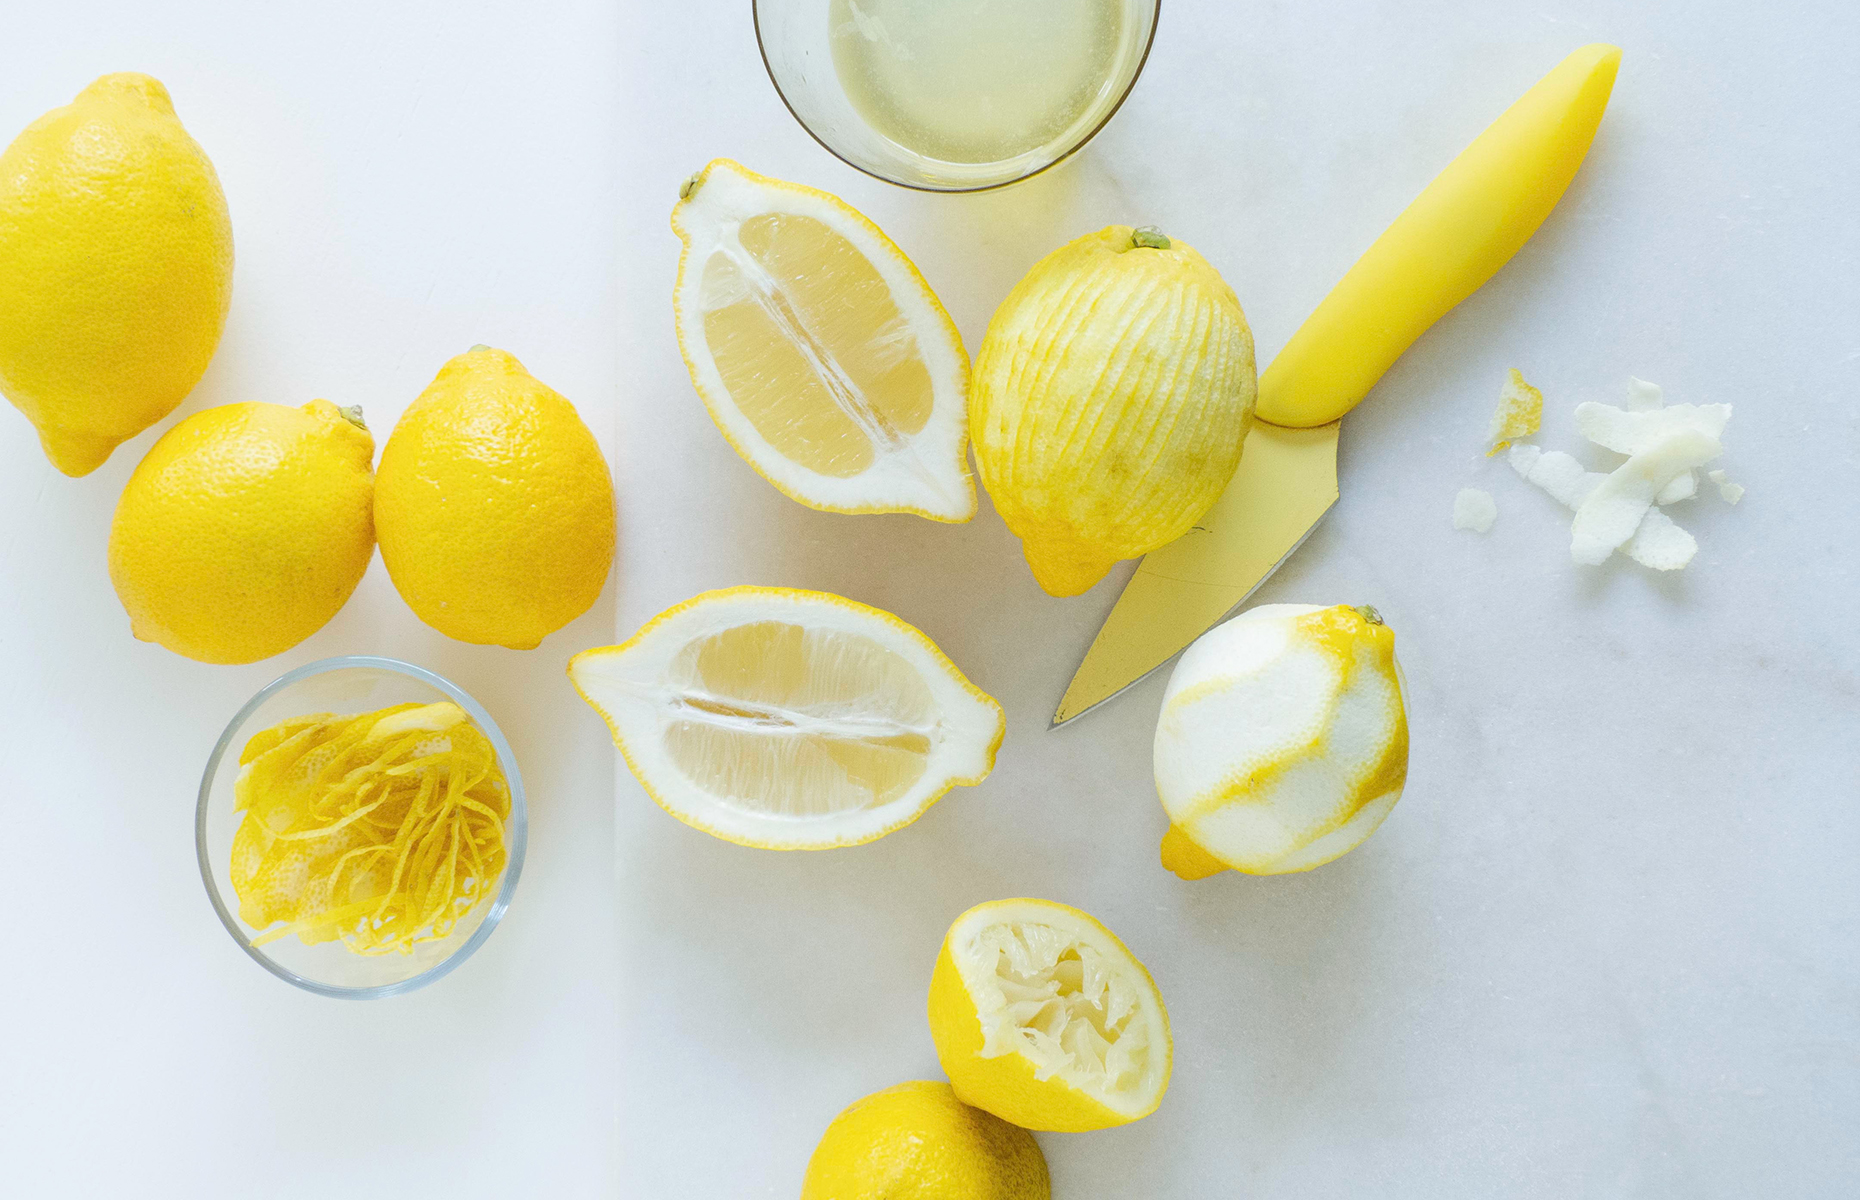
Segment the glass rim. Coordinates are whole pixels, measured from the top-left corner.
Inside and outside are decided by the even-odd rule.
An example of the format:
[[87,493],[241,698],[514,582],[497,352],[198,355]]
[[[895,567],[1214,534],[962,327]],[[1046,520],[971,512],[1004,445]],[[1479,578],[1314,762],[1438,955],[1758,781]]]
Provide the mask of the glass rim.
[[[243,951],[271,974],[306,991],[331,998],[365,1000],[405,994],[438,981],[462,964],[485,942],[506,913],[522,870],[527,847],[527,805],[516,758],[500,728],[478,701],[447,678],[415,664],[383,656],[351,655],[318,660],[287,671],[259,690],[234,714],[214,746],[203,773],[196,804],[195,827],[197,860],[205,890],[219,920]],[[502,882],[487,912],[467,941],[442,960],[418,974],[390,983],[363,987],[329,984],[294,973],[255,947],[235,915],[228,910],[215,880],[207,846],[207,813],[212,785],[235,734],[261,705],[289,686],[320,674],[355,668],[375,669],[409,677],[437,689],[464,709],[490,741],[503,769],[511,797],[511,815],[507,823],[507,858]]]
[[1128,83],[1098,122],[1052,159],[1026,172],[998,182],[959,186],[942,186],[896,179],[853,160],[824,139],[795,109],[775,72],[760,24],[760,9],[764,0],[750,0],[758,50],[767,75],[784,107],[808,136],[836,159],[869,177],[907,189],[935,194],[972,194],[997,190],[1029,180],[1064,162],[1084,148],[1108,125],[1131,95],[1143,73],[1160,23],[1161,0],[1147,0],[1151,13],[1151,27]]

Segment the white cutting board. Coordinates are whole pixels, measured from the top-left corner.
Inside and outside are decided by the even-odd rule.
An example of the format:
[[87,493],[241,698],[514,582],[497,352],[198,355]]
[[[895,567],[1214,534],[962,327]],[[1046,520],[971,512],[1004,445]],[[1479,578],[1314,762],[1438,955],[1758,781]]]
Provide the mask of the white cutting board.
[[[1241,4],[1169,0],[1144,80],[1104,136],[1071,165],[1008,192],[968,198],[913,194],[855,174],[806,137],[764,79],[744,4],[651,5],[629,26],[618,457],[624,532],[616,635],[698,590],[745,582],[827,589],[892,610],[926,630],[1009,714],[997,772],[883,841],[851,851],[786,855],[733,847],[674,822],[621,771],[615,816],[621,937],[621,1162],[628,1196],[792,1197],[820,1131],[845,1103],[902,1079],[940,1077],[922,1011],[930,968],[947,922],[973,902],[1022,894],[1066,900],[1101,916],[1152,968],[1175,1020],[1175,1081],[1158,1115],[1116,1132],[1041,1136],[1059,1197],[1834,1195],[1855,1177],[1856,814],[1855,363],[1853,79],[1843,57],[1860,24],[1834,3],[1761,18],[1733,4]],[[1499,279],[1436,329],[1345,424],[1341,503],[1259,600],[1375,603],[1391,621],[1411,687],[1415,736],[1408,796],[1370,844],[1305,877],[1184,884],[1161,870],[1149,754],[1161,675],[1070,728],[1047,732],[1053,706],[1123,579],[1063,602],[1040,594],[991,508],[965,526],[815,513],[785,499],[736,459],[689,388],[672,336],[668,299],[678,246],[665,224],[678,182],[714,155],[843,194],[911,253],[975,349],[993,307],[1036,257],[1106,222],[1153,223],[1200,248],[1238,290],[1266,361],[1355,257],[1451,156],[1567,51],[1595,39],[1627,48],[1614,103],[1592,156],[1558,213]],[[1704,547],[1684,577],[1570,564],[1566,514],[1477,446],[1509,366],[1519,366],[1548,396],[1544,445],[1579,450],[1570,413],[1579,398],[1614,398],[1630,372],[1667,384],[1669,399],[1735,403],[1724,466],[1751,491],[1737,510],[1710,495],[1674,512]],[[1453,493],[1470,483],[1494,492],[1502,515],[1488,537],[1451,529]]]

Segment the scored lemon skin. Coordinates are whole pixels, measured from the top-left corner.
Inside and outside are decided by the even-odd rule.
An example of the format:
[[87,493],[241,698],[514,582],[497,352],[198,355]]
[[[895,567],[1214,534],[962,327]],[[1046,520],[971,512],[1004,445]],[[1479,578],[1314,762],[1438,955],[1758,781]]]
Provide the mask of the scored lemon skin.
[[969,358],[953,321],[912,261],[869,219],[829,193],[754,173],[729,159],[717,159],[685,183],[671,219],[682,246],[674,300],[676,336],[694,386],[724,438],[753,468],[786,496],[816,509],[853,514],[907,512],[944,522],[966,522],[977,510],[974,484],[967,465]]
[[[795,589],[745,586],[700,594],[656,616],[622,645],[587,650],[571,659],[567,671],[580,696],[601,715],[630,770],[655,802],[682,822],[724,840],[764,849],[825,849],[864,844],[912,822],[954,786],[979,784],[991,771],[1006,728],[1001,705],[970,682],[925,634],[892,614],[836,595]],[[871,801],[796,812],[779,801],[811,798],[805,785],[780,773],[808,759],[846,794],[871,785]],[[774,776],[760,781],[781,795],[721,796],[711,789],[719,782],[740,783],[743,760],[773,764]],[[901,690],[931,727],[921,740],[886,733]],[[819,662],[796,656],[793,637],[763,637],[769,626],[827,635]],[[847,712],[830,685],[855,680],[851,696],[868,707]],[[922,760],[901,782],[894,767],[914,754]],[[757,739],[781,741],[783,749],[770,754]],[[718,757],[727,760],[717,771],[707,766]]]
[[[1166,1008],[1148,970],[1109,929],[1087,912],[1056,902],[1023,898],[990,902],[968,910],[950,926],[933,969],[927,1005],[929,1024],[940,1062],[960,1099],[1023,1128],[1053,1132],[1081,1132],[1116,1127],[1148,1116],[1160,1106],[1172,1069],[1173,1046]],[[1156,1024],[1145,1032],[1151,1037],[1151,1052],[1161,1057],[1159,1069],[1149,1072],[1148,1093],[1117,1109],[1054,1073],[1041,1080],[1034,1063],[1020,1052],[987,1055],[982,1020],[974,994],[957,961],[958,941],[994,920],[1038,920],[1071,927],[1089,936],[1098,948],[1112,950],[1112,960],[1153,1003]]]
[[1252,336],[1238,299],[1213,266],[1186,243],[1126,226],[1110,226],[1067,243],[1036,263],[995,310],[977,355],[970,409],[972,442],[983,483],[1043,590],[1059,597],[1091,589],[1119,560],[1140,556],[1187,533],[1228,486],[1251,424],[1257,387]]

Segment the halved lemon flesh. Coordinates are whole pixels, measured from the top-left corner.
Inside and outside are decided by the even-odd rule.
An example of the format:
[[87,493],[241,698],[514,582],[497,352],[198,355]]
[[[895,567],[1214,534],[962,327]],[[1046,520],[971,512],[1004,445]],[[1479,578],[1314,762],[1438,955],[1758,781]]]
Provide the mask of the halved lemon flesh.
[[1124,1124],[1155,1111],[1167,1086],[1173,1058],[1166,1010],[1149,972],[1107,928],[1084,912],[1052,901],[1020,899],[983,904],[962,915],[951,927],[933,975],[928,1012],[940,1060],[960,1098],[1024,1128],[1053,1131],[1080,1131]]
[[910,260],[869,220],[830,194],[754,174],[730,160],[718,159],[686,184],[671,220],[683,244],[674,303],[679,342],[694,384],[727,441],[784,494],[815,508],[848,513],[908,511],[943,521],[966,521],[977,509],[966,457],[969,360],[952,320]]
[[953,785],[977,783],[989,773],[1006,726],[1000,705],[972,685],[924,634],[891,614],[833,595],[789,589],[745,587],[702,594],[656,617],[628,642],[575,655],[568,672],[581,695],[605,718],[631,770],[656,801],[684,822],[728,840],[766,848],[813,849],[867,842],[915,819]]

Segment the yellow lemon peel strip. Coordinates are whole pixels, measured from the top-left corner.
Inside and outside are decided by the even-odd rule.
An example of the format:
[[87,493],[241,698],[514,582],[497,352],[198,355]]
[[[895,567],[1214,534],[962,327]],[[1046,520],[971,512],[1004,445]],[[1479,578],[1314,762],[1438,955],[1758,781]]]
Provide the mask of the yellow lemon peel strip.
[[465,915],[491,894],[506,865],[504,826],[510,812],[510,793],[490,743],[457,705],[403,704],[353,716],[319,715],[293,718],[252,736],[242,754],[234,802],[245,817],[235,839],[231,876],[243,921],[264,931],[252,940],[255,946],[293,935],[310,944],[340,939],[357,954],[410,953],[418,943],[446,938]]

